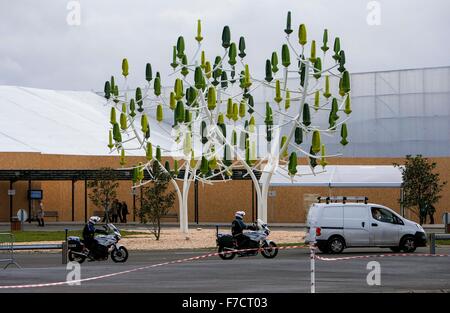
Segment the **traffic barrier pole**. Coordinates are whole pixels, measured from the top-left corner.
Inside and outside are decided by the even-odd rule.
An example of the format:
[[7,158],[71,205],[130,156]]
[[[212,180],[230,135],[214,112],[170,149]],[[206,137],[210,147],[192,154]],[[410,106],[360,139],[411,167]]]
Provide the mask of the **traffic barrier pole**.
[[62,264],[67,264],[68,262],[68,240],[67,242],[68,234],[68,230],[69,229],[65,228],[65,240],[62,244]]
[[429,253],[431,254],[435,254],[435,240],[436,236],[435,233],[430,233],[429,236]]
[[68,263],[67,259],[68,255],[68,251],[67,242],[62,242],[62,264],[66,264]]

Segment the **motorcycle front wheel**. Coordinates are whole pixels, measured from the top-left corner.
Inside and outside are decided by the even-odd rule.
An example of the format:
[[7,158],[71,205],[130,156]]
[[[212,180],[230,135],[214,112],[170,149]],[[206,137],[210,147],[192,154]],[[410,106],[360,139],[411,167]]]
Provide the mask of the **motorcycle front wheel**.
[[261,252],[262,256],[270,259],[276,257],[277,253],[278,255],[278,250],[277,245],[273,242],[268,243],[270,244],[264,243],[262,247],[263,249]]
[[113,250],[111,253],[111,257],[114,262],[118,263],[122,263],[127,261],[128,257],[128,252],[126,248],[122,246],[118,248]]
[[219,246],[218,250],[219,256],[221,259],[226,260],[230,260],[234,258],[235,257],[235,253],[233,252],[228,252],[228,250],[225,250],[223,246]]
[[77,262],[81,264],[82,263],[85,261],[86,257],[82,255],[80,255],[71,250],[69,250],[68,253],[68,259],[72,262]]

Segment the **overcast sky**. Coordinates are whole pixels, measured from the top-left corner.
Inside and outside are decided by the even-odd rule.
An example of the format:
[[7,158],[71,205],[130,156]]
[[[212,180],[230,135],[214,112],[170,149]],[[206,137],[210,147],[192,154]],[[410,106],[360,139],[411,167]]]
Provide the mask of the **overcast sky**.
[[196,19],[202,19],[205,50],[209,59],[224,52],[220,44],[223,25],[230,25],[232,41],[238,41],[240,35],[246,36],[247,60],[254,74],[263,75],[265,61],[274,50],[279,51],[284,39],[284,31],[287,11],[292,11],[293,38],[297,38],[298,24],[306,23],[308,31],[308,38],[314,38],[321,42],[323,28],[329,28],[330,37],[341,36],[341,46],[346,52],[348,69],[352,72],[439,66],[450,66],[450,17],[450,0],[380,0],[380,25],[368,25],[367,16],[376,12],[367,8],[369,0],[283,0],[220,0],[168,0],[164,1],[136,0],[79,0],[81,17],[80,26],[70,26],[67,22],[67,15],[73,11],[67,10],[68,0],[28,0],[0,1],[0,84],[55,89],[78,90],[102,90],[104,82],[111,74],[120,75],[122,58],[127,57],[130,65],[130,85],[141,84],[144,78],[145,62],[151,62],[154,69],[161,72],[164,85],[173,83],[164,80],[171,71],[170,67],[172,48],[180,34],[185,37],[188,57],[196,48]]

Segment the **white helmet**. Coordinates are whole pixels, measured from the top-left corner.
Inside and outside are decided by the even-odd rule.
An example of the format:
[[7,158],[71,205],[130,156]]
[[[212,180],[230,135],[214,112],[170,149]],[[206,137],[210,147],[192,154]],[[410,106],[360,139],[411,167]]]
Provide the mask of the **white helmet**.
[[244,215],[245,217],[245,212],[243,211],[236,211],[235,216],[235,217],[243,219]]
[[101,219],[100,217],[96,216],[91,216],[89,219],[89,223],[95,224],[99,222]]

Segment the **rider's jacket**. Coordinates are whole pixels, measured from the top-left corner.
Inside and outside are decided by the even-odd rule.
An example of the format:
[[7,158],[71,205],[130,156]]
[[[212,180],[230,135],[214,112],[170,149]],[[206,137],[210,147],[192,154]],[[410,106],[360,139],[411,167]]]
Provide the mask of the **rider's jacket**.
[[242,234],[244,229],[252,229],[252,226],[249,226],[245,224],[241,218],[237,217],[236,217],[234,221],[232,223],[232,235],[235,236]]
[[93,241],[95,233],[103,233],[105,232],[101,230],[97,230],[94,225],[95,224],[89,223],[87,223],[84,228],[83,231],[82,235],[84,241]]

